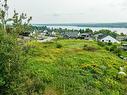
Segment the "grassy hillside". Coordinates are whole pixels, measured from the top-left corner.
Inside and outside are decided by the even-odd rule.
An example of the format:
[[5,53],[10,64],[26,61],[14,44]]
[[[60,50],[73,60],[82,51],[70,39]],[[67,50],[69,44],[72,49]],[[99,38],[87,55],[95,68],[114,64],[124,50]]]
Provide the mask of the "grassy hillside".
[[39,77],[43,83],[45,87],[45,91],[44,95],[125,95],[127,86],[126,83],[127,81],[125,76],[122,76],[118,75],[119,69],[121,66],[126,68],[127,64],[115,55],[107,51],[102,47],[98,46],[96,42],[92,41],[74,40],[57,40],[59,41],[48,42],[50,43],[45,43],[29,42],[25,45],[29,46],[25,49],[27,53],[28,61],[27,65],[28,71],[32,72],[33,75]]

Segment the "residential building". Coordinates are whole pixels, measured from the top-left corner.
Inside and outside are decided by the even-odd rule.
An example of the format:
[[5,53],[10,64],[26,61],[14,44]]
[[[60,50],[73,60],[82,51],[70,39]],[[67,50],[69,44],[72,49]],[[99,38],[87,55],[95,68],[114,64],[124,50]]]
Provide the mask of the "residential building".
[[103,38],[99,41],[103,42],[107,42],[116,43],[121,43],[119,41],[114,38],[110,36],[107,36]]

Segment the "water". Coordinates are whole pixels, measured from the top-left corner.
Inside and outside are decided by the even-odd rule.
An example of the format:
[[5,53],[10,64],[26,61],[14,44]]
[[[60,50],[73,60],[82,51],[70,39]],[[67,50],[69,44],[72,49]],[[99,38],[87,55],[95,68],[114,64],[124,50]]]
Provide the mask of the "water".
[[118,34],[122,33],[127,34],[127,28],[112,28],[98,27],[84,27],[70,26],[46,26],[49,28],[53,28],[60,29],[58,28],[67,29],[65,28],[70,29],[72,29],[77,30],[89,28],[93,30],[93,31],[97,31],[103,29],[107,29],[112,31],[113,32],[117,32]]

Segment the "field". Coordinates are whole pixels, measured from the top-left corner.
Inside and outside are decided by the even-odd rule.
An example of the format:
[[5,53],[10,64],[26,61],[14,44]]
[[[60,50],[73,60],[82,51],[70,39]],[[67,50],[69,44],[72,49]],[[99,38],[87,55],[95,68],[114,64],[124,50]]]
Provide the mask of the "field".
[[27,48],[25,48],[27,55],[28,61],[26,65],[27,69],[36,77],[40,79],[41,79],[42,83],[44,86],[44,95],[126,95],[127,91],[126,90],[127,86],[126,83],[127,81],[125,76],[118,75],[119,69],[121,67],[127,67],[127,63],[122,60],[115,55],[106,50],[102,47],[98,46],[96,42],[92,41],[76,40],[54,40],[56,41],[45,43],[39,43],[35,41],[31,41],[26,44]]

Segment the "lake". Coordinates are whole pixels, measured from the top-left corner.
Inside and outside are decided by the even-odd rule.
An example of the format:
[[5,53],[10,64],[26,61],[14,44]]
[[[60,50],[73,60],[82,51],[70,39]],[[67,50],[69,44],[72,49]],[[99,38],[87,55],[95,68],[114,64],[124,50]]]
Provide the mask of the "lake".
[[107,28],[103,27],[85,27],[71,26],[46,26],[49,28],[54,28],[59,29],[57,28],[67,29],[65,28],[70,29],[72,29],[77,30],[89,28],[93,30],[93,31],[97,31],[102,29],[106,29],[110,30],[114,32],[117,32],[118,34],[122,33],[127,34],[127,28],[109,28],[105,27]]

